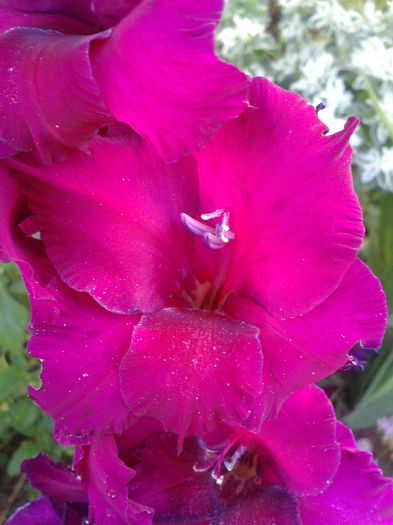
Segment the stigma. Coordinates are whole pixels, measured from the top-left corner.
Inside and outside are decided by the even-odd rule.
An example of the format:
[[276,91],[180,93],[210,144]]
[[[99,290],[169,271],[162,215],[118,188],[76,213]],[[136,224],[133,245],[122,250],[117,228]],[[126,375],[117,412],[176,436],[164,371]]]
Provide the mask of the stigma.
[[[218,250],[222,248],[235,238],[235,234],[230,229],[229,223],[230,213],[228,209],[218,209],[212,212],[200,214],[201,221],[197,220],[185,213],[181,213],[181,220],[183,224],[190,232],[199,237],[201,237],[206,246],[212,249]],[[215,219],[219,219],[214,226],[207,224],[207,221],[211,221]]]

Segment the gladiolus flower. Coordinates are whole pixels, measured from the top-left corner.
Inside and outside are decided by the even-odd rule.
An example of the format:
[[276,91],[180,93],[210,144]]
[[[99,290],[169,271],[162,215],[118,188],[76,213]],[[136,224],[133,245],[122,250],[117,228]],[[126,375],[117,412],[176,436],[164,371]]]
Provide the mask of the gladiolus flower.
[[350,149],[346,142],[356,122],[351,119],[343,131],[331,136],[322,136],[325,129],[310,106],[306,106],[303,99],[260,78],[253,81],[252,107],[225,126],[197,156],[167,166],[148,143],[134,135],[93,140],[91,157],[76,152],[60,163],[46,167],[11,162],[32,215],[20,225],[28,235],[38,231],[42,241],[36,241],[57,270],[46,289],[53,301],[34,301],[30,355],[44,360],[41,390],[31,392],[34,399],[55,419],[58,439],[90,439],[93,432],[116,432],[130,422],[130,417],[151,416],[161,421],[166,429],[181,435],[202,435],[222,420],[257,431],[263,418],[274,416],[285,399],[300,388],[326,376],[347,362],[348,352],[358,343],[367,348],[378,348],[385,327],[386,311],[383,293],[377,280],[355,256],[363,233],[360,211],[352,186],[350,171]]
[[116,120],[124,122],[152,142],[162,156],[170,161],[201,147],[222,123],[235,116],[244,108],[248,81],[237,69],[218,60],[214,54],[213,31],[219,19],[222,6],[222,0],[201,0],[197,2],[182,0],[125,0],[121,2],[86,0],[1,0],[0,5],[0,105],[1,109],[0,158],[22,152],[35,152],[45,162],[64,157],[66,153],[76,148],[87,150],[87,145],[99,128]]

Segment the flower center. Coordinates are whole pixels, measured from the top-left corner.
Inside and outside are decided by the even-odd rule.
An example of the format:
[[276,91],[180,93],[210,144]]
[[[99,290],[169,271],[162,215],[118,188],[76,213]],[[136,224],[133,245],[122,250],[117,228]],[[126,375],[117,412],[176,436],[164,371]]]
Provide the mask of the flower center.
[[[202,238],[205,245],[213,250],[220,250],[230,242],[235,239],[235,234],[231,231],[229,223],[230,219],[230,211],[225,208],[221,208],[209,213],[204,213],[200,215],[201,221],[195,219],[185,213],[181,213],[181,220],[186,229],[195,235]],[[215,271],[210,280],[200,283],[197,279],[195,288],[192,293],[191,302],[195,308],[207,310],[218,310],[225,300],[227,293],[225,289],[225,280],[229,271],[230,259],[228,251],[219,254]]]
[[220,488],[221,495],[226,499],[232,499],[252,490],[261,485],[261,477],[259,473],[259,458],[254,446],[251,445],[247,446],[243,445],[238,447],[232,455],[224,459],[222,469],[224,471],[220,476],[215,479]]
[[[202,238],[206,246],[212,249],[217,250],[221,249],[232,240],[235,238],[235,235],[230,229],[229,223],[230,213],[228,209],[218,209],[212,212],[201,214],[202,221],[197,220],[185,213],[181,213],[181,220],[184,226],[192,233]],[[213,220],[215,219],[221,219],[212,226],[205,222]]]
[[204,453],[201,463],[194,466],[194,471],[199,472],[205,472],[211,469],[211,476],[215,481],[220,495],[223,499],[230,500],[246,494],[253,494],[262,485],[261,468],[260,464],[261,456],[254,443],[236,445],[237,440],[236,438],[222,448],[211,449],[204,444],[202,440],[199,440],[199,445],[202,449]]

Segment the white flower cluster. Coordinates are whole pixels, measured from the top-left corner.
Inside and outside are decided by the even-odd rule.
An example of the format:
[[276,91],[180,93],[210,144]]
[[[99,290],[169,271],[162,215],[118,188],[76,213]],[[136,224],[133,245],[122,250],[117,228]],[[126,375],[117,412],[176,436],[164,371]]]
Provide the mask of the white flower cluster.
[[360,184],[393,192],[393,1],[389,0],[227,0],[223,21],[217,36],[219,51],[224,59],[235,64],[250,74],[266,76],[283,87],[300,93],[315,105],[322,101],[326,106],[320,116],[333,132],[341,129],[348,115],[355,114],[361,118],[362,123],[353,137],[354,158]]

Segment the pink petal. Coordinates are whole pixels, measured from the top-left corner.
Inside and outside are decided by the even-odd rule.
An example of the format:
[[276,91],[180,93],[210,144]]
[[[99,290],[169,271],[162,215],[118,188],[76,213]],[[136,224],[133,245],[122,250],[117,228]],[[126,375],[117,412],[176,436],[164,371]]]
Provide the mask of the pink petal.
[[53,269],[48,260],[41,242],[23,232],[21,225],[28,220],[33,233],[36,229],[31,221],[25,198],[18,191],[16,181],[10,177],[6,168],[0,165],[0,208],[2,212],[2,219],[0,223],[0,257],[2,261],[7,262],[13,261],[18,265],[30,296],[35,298],[44,297],[49,298],[48,294],[44,288],[53,277]]
[[149,138],[163,157],[168,160],[174,160],[185,154],[201,147],[224,121],[236,116],[244,108],[248,83],[246,77],[232,66],[219,61],[214,54],[213,32],[219,19],[222,6],[222,0],[201,0],[197,2],[182,0],[166,0],[156,1],[144,0],[114,28],[112,35],[105,41],[95,43],[92,47],[92,62],[94,73],[109,109],[117,120],[124,121],[143,136]]
[[308,313],[294,318],[278,319],[273,317],[250,300],[240,296],[229,298],[225,311],[231,316],[260,327],[260,336],[264,357],[264,401],[267,414],[276,413],[284,399],[306,385],[319,380],[340,368],[348,359],[348,352],[358,340],[367,348],[378,348],[381,343],[386,323],[387,310],[384,295],[379,282],[364,264],[357,259],[350,268],[335,292],[321,304]]
[[84,455],[74,468],[84,481],[88,495],[90,510],[89,521],[101,525],[150,525],[152,521],[153,510],[148,507],[134,502],[128,498],[127,485],[134,475],[134,471],[118,459],[117,448],[114,436],[108,435],[94,441],[90,446],[84,448]]
[[[66,16],[72,11],[67,12],[64,4],[68,3],[68,7],[71,7],[69,1],[63,0],[63,9],[57,9],[52,5],[53,9],[49,9],[49,2],[55,4],[57,0],[44,0],[41,2],[38,0],[6,0],[6,2],[2,1],[0,8],[0,32],[2,33],[13,28],[34,28],[47,29],[67,34],[71,33],[76,34],[89,34],[96,32],[96,28],[81,20],[81,17],[73,18]],[[78,10],[82,3],[88,4],[90,0],[73,0],[73,6],[76,7],[76,2],[79,2]]]
[[[136,474],[129,486],[129,497],[145,505],[151,506],[155,511],[155,515],[160,523],[172,523],[191,522],[208,517],[213,512],[209,497],[210,486],[212,481],[210,475],[196,473],[193,468],[197,461],[199,451],[195,440],[189,438],[185,440],[183,452],[179,457],[177,453],[177,438],[175,434],[161,433],[154,434],[139,444],[139,448],[134,446],[134,454],[138,459],[138,463],[135,467]],[[122,435],[120,443],[124,440]]]
[[53,463],[45,454],[39,454],[36,458],[24,460],[21,466],[21,471],[26,475],[31,486],[46,496],[59,502],[86,502],[86,495],[81,482],[70,469],[61,463]]
[[180,456],[176,453],[176,435],[162,433],[151,436],[139,449],[135,448],[135,455],[138,459],[135,478],[130,482],[130,497],[154,508],[157,523],[202,523],[205,518],[210,525],[225,525],[229,524],[240,525],[271,525],[275,523],[282,525],[299,525],[296,501],[286,490],[279,487],[266,486],[260,491],[251,495],[243,495],[232,502],[221,498],[219,489],[209,472],[196,472],[194,467],[197,463],[201,451],[194,439],[185,439],[183,451]]
[[249,426],[247,420],[253,413],[259,422],[259,399],[262,388],[261,372],[262,358],[257,329],[250,325],[236,321],[217,313],[193,309],[167,308],[154,314],[143,316],[134,330],[130,348],[120,365],[120,380],[123,397],[132,414],[151,416],[161,421],[165,429],[178,433],[180,443],[185,435],[192,433],[200,436],[222,419],[241,425]]
[[99,25],[102,27],[109,27],[116,23],[133,8],[137,5],[140,0],[8,0],[8,4],[16,8],[26,12],[53,13],[63,13],[81,20],[82,19],[90,23]]
[[243,498],[230,505],[228,505],[211,520],[210,525],[302,525],[298,512],[296,499],[286,491],[279,487],[270,487],[253,498]]
[[393,483],[391,479],[383,478],[382,474],[372,459],[371,454],[346,446],[348,439],[345,435],[349,432],[344,428],[347,432],[340,431],[344,439],[340,467],[330,486],[326,491],[319,495],[301,499],[301,513],[303,525],[313,525],[320,522],[320,517],[323,516],[326,523],[330,525],[391,525],[393,521]]
[[119,363],[128,347],[133,326],[137,318],[113,314],[102,308],[88,296],[70,290],[59,282],[55,281],[48,289],[54,301],[32,301],[33,317],[31,327],[32,337],[28,345],[29,355],[43,360],[43,367],[41,375],[42,387],[38,390],[30,389],[30,395],[55,421],[55,437],[64,444],[72,444],[89,442],[93,433],[120,432],[130,421],[129,414],[120,394],[118,375]]
[[39,498],[29,502],[17,510],[5,523],[5,525],[64,525],[63,521],[58,515],[50,501],[44,497]]
[[327,488],[337,470],[340,459],[340,449],[336,439],[336,421],[333,408],[324,392],[313,385],[301,390],[289,398],[283,405],[276,419],[265,422],[258,434],[258,440],[262,441],[267,453],[272,459],[275,471],[285,487],[293,494],[298,495],[318,494]]
[[[98,128],[111,119],[102,99],[92,74],[89,56],[90,41],[102,38],[106,35],[78,36],[62,34],[55,23],[50,30],[39,27],[15,27],[0,35],[0,51],[2,58],[0,72],[0,103],[2,107],[2,117],[0,121],[0,156],[5,157],[21,151],[26,152],[38,152],[40,158],[45,162],[64,157],[65,153],[75,148],[81,148],[90,141]],[[80,29],[81,23],[68,21],[69,30]]]
[[129,313],[139,310],[150,312],[159,309],[173,293],[181,289],[190,272],[187,251],[191,238],[181,224],[180,213],[186,207],[194,208],[197,202],[194,162],[190,158],[173,165],[166,165],[149,145],[136,135],[120,138],[97,138],[92,144],[92,157],[78,152],[71,154],[66,161],[45,167],[12,163],[26,174],[17,175],[23,182],[22,190],[27,196],[50,259],[63,280],[76,290],[88,292],[101,304],[111,311]]
[[253,80],[250,98],[251,107],[226,125],[197,157],[200,176],[201,211],[208,212],[217,209],[229,209],[231,230],[236,236],[231,243],[230,270],[225,283],[227,292],[237,290],[254,299],[274,316],[282,317],[293,316],[308,311],[328,296],[336,288],[354,259],[361,242],[363,231],[360,208],[353,188],[350,168],[351,150],[347,142],[357,123],[357,119],[351,118],[342,132],[329,136],[322,135],[326,128],[319,120],[313,107],[307,105],[299,95],[284,90],[265,79],[259,78]]

